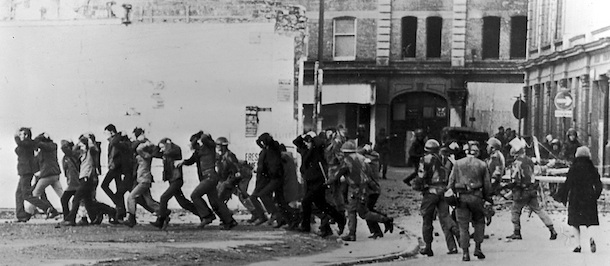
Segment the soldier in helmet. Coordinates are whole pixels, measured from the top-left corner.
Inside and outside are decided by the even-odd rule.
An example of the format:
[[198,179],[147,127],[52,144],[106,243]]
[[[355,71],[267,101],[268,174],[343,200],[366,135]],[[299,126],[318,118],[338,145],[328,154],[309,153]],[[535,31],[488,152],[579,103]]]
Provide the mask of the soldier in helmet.
[[456,161],[449,178],[448,188],[457,194],[459,200],[456,210],[456,216],[460,234],[460,246],[463,251],[462,261],[470,261],[469,248],[470,243],[469,232],[469,224],[472,222],[474,229],[475,250],[473,255],[482,260],[486,256],[482,253],[481,246],[484,238],[485,222],[484,206],[486,201],[493,204],[490,177],[486,163],[477,158],[480,153],[478,142],[469,142],[465,147],[466,153],[466,157]]
[[491,137],[487,142],[487,150],[489,157],[486,161],[490,175],[492,184],[492,190],[494,194],[499,193],[500,189],[500,184],[502,180],[502,176],[504,175],[506,162],[505,158],[501,151],[502,149],[502,145],[501,141],[494,137]]
[[448,176],[451,170],[453,163],[446,157],[439,155],[440,146],[439,142],[433,139],[426,140],[424,149],[426,153],[420,161],[417,173],[419,178],[423,179],[423,196],[420,211],[423,219],[422,232],[423,237],[426,247],[419,252],[423,255],[433,256],[432,246],[433,236],[433,221],[436,213],[438,213],[439,221],[445,237],[447,247],[449,251],[448,254],[458,254],[455,238],[460,236],[455,223],[450,216],[449,207],[443,196],[448,183]]
[[365,163],[366,158],[357,152],[357,147],[354,141],[348,141],[342,145],[341,150],[343,154],[343,158],[340,169],[335,176],[330,177],[326,184],[332,184],[339,178],[344,177],[348,184],[348,204],[347,208],[348,214],[348,227],[349,231],[348,235],[341,237],[345,241],[356,241],[356,214],[368,221],[385,224],[385,232],[393,232],[393,219],[379,213],[371,211],[367,208],[367,197],[368,187],[373,181],[369,179],[371,168]]
[[520,218],[523,207],[528,206],[533,212],[537,214],[542,221],[548,228],[550,232],[550,240],[555,240],[557,237],[557,233],[554,229],[552,220],[541,207],[538,201],[537,188],[538,184],[534,181],[534,164],[530,158],[525,153],[525,149],[524,145],[516,141],[511,149],[511,154],[516,158],[512,164],[511,169],[513,204],[511,212],[512,216],[511,220],[514,226],[514,233],[506,238],[513,239],[522,239],[521,231]]

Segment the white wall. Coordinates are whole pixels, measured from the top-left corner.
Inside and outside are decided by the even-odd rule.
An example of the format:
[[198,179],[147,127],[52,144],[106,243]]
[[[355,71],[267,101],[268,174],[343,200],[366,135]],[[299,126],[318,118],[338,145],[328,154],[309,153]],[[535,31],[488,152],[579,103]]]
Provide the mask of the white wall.
[[[97,135],[105,149],[107,143],[103,138],[103,128],[109,123],[114,123],[118,129],[130,133],[135,126],[143,127],[153,142],[168,136],[182,147],[184,157],[191,155],[187,144],[189,136],[200,129],[210,132],[213,137],[225,136],[231,140],[231,148],[241,160],[247,152],[259,152],[253,138],[245,138],[245,106],[272,107],[272,112],[261,113],[259,134],[267,131],[284,142],[290,143],[296,131],[296,122],[293,118],[292,90],[288,91],[289,98],[278,103],[279,80],[293,81],[294,42],[292,38],[275,34],[273,23],[243,24],[137,24],[127,27],[115,25],[13,27],[4,25],[0,29],[0,152],[0,207],[14,207],[14,192],[17,182],[15,146],[12,136],[20,126],[31,126],[34,134],[46,131],[58,142],[62,139],[76,139],[81,133],[90,131]],[[156,167],[158,182],[152,186],[157,197],[167,187],[161,183],[160,167]],[[189,194],[196,180],[193,170],[185,184],[185,193]],[[139,112],[139,116],[125,114]],[[100,189],[99,197],[105,199]]]
[[564,26],[565,27],[564,34],[564,44],[570,44],[569,39],[578,35],[585,34],[587,39],[584,42],[596,41],[591,38],[591,32],[610,25],[610,16],[608,16],[608,10],[610,10],[610,1],[604,0],[567,0],[565,8],[566,12]]
[[[467,87],[469,93],[466,108],[465,120],[468,127],[472,126],[479,131],[487,132],[491,135],[495,134],[499,126],[509,127],[516,130],[518,129],[518,121],[514,116],[512,112],[512,108],[517,96],[521,93],[523,84],[495,83],[484,83],[468,82]],[[469,121],[470,116],[476,119],[474,123]]]

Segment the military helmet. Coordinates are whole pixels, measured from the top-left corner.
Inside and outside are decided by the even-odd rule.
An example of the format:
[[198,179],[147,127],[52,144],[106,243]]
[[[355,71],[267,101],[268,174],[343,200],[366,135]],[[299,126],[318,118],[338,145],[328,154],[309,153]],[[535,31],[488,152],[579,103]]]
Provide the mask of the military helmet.
[[225,137],[218,137],[215,142],[216,142],[217,145],[228,145],[229,143],[228,139]]
[[440,146],[439,142],[437,140],[433,139],[430,139],[426,141],[424,148],[425,151],[430,152],[435,152],[439,150]]
[[341,148],[341,151],[345,153],[353,153],[357,151],[357,146],[353,140],[351,140],[344,143]]
[[500,150],[501,146],[501,142],[496,138],[492,137],[487,142],[488,145],[496,149],[496,150]]

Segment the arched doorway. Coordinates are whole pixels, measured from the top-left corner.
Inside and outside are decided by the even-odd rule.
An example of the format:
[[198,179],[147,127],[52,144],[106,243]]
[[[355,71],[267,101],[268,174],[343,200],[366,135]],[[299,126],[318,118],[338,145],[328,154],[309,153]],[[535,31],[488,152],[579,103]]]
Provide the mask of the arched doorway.
[[449,110],[447,100],[441,96],[436,94],[425,92],[413,92],[399,95],[394,98],[391,103],[391,115],[390,133],[398,136],[392,139],[391,143],[391,147],[396,147],[391,150],[390,164],[394,166],[402,166],[406,165],[407,154],[406,145],[406,132],[420,128],[424,130],[427,136],[431,138],[439,139],[441,130],[445,127],[449,125]]

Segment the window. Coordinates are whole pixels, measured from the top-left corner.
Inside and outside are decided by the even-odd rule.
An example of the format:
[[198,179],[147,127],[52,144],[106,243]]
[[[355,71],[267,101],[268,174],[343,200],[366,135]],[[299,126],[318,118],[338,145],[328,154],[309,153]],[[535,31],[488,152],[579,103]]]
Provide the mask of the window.
[[416,50],[417,28],[417,17],[408,16],[410,17],[402,17],[402,54],[403,58],[412,58],[416,57]]
[[556,5],[557,5],[556,12],[557,12],[555,24],[555,28],[554,39],[558,40],[562,39],[563,29],[563,0],[557,0]]
[[499,59],[500,32],[500,17],[483,17],[483,50],[482,55],[483,59]]
[[510,58],[526,58],[526,48],[527,26],[527,17],[523,16],[516,16],[511,18],[511,23],[510,54]]
[[427,45],[427,58],[439,58],[441,55],[441,50],[442,28],[442,17],[428,17],[426,21]]
[[355,60],[356,54],[356,19],[352,17],[343,17],[334,19],[333,32],[333,56],[335,60]]

